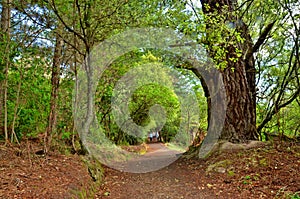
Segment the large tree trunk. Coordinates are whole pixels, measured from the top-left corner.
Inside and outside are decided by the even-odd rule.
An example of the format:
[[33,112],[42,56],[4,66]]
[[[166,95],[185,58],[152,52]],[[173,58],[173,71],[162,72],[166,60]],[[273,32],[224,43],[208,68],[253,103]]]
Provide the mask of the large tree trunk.
[[[203,7],[203,12],[210,17],[220,15],[224,15],[224,18],[220,18],[220,22],[219,26],[225,26],[226,20],[232,22],[236,24],[236,31],[238,31],[245,40],[244,42],[239,42],[236,40],[235,45],[230,46],[226,45],[225,50],[227,51],[226,56],[223,60],[227,62],[227,66],[225,69],[221,69],[226,92],[227,106],[226,116],[223,130],[220,139],[224,139],[233,142],[244,142],[247,140],[253,140],[258,139],[256,128],[256,107],[255,84],[255,71],[254,60],[252,51],[253,45],[247,26],[242,21],[232,14],[232,11],[237,1],[230,1],[222,0],[218,1],[208,0],[201,0]],[[231,61],[231,58],[236,58],[236,46],[242,51],[242,56],[235,61]],[[214,25],[207,20],[207,29],[211,31],[218,31]],[[215,57],[214,51],[211,47],[208,53],[213,57]],[[214,43],[209,43],[210,47],[216,44]],[[222,42],[216,45],[223,46]]]
[[[256,120],[255,99],[250,90],[250,86],[248,82],[245,63],[242,59],[236,63],[228,65],[231,68],[226,68],[222,73],[226,92],[227,104],[227,108],[225,122],[223,130],[220,138],[234,142],[243,142],[249,140],[257,139],[256,126]],[[234,66],[234,71],[230,70]]]

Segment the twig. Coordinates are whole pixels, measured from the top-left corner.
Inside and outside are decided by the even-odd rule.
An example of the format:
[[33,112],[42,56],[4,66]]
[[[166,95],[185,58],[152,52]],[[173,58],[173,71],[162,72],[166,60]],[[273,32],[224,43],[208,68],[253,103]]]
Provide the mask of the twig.
[[27,151],[28,157],[30,164],[30,168],[32,168],[33,164],[32,166],[32,162],[30,156],[30,149],[28,141],[28,138],[26,142],[27,147]]

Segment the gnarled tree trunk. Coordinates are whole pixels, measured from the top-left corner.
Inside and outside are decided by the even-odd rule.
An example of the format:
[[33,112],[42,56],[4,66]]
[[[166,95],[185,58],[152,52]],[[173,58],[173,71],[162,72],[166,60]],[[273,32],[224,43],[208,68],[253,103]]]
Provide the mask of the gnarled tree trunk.
[[[235,42],[234,46],[232,45],[225,45],[226,55],[224,59],[227,63],[226,69],[221,69],[226,92],[227,109],[224,127],[220,139],[224,139],[233,142],[244,142],[247,140],[254,140],[258,139],[256,128],[256,111],[255,78],[255,70],[253,52],[253,44],[247,27],[237,16],[233,16],[232,12],[237,1],[232,1],[222,0],[218,1],[210,0],[201,0],[203,11],[206,16],[212,16],[223,15],[225,16],[220,18],[220,26],[225,26],[226,20],[232,23],[236,24],[236,29],[244,40],[244,42],[239,42],[236,38],[232,38]],[[216,31],[214,25],[207,20],[207,30]],[[215,57],[214,51],[211,47],[216,43],[209,43],[210,48],[208,49],[209,53],[212,57]],[[242,55],[240,57],[236,55],[236,46],[241,51]],[[231,59],[239,57],[234,61]],[[222,43],[217,45],[222,46]]]

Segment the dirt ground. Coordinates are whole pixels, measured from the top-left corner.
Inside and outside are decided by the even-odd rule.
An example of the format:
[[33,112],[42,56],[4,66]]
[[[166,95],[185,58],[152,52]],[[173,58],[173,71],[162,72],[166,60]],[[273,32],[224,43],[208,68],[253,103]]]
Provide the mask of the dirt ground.
[[162,198],[190,198],[192,199],[207,198],[289,198],[293,194],[300,191],[300,147],[296,145],[292,147],[288,145],[279,147],[267,146],[263,148],[251,149],[252,150],[233,152],[225,152],[220,155],[217,154],[205,160],[193,159],[188,160],[183,158],[160,170],[143,174],[136,174],[120,172],[109,168],[105,168],[105,181],[98,197],[110,199],[117,198],[123,199],[130,198],[151,198],[155,199]]
[[[300,146],[295,144],[277,144],[259,148],[233,152],[225,152],[221,154],[216,154],[205,160],[180,158],[170,165],[157,171],[142,174],[121,172],[104,166],[104,177],[101,185],[96,187],[90,176],[87,168],[80,157],[76,155],[63,155],[53,152],[46,157],[35,153],[43,146],[38,144],[26,142],[20,147],[4,147],[0,145],[0,198],[101,198],[107,199],[130,198],[144,199],[169,198],[176,199],[185,198],[190,199],[211,198],[289,198],[297,192],[300,192]],[[89,197],[87,193],[94,193]]]
[[92,181],[87,171],[87,169],[80,157],[76,155],[62,155],[57,152],[53,152],[46,156],[39,154],[43,146],[34,142],[28,143],[23,143],[20,147],[14,146],[9,146],[5,147],[0,145],[0,199],[15,198],[21,199],[28,198],[51,198],[55,199],[60,198],[75,198],[91,186]]

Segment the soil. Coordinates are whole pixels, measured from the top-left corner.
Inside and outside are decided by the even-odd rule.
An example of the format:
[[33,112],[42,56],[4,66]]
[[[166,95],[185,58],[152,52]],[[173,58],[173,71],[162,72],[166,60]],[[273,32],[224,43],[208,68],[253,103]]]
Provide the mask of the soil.
[[[81,157],[77,155],[63,155],[58,152],[52,152],[46,156],[38,153],[43,145],[33,142],[25,142],[20,146],[6,146],[0,145],[0,198],[94,198],[115,199],[122,198],[126,199],[133,198],[153,199],[164,198],[192,198],[270,198],[286,198],[300,191],[300,146],[292,143],[277,143],[259,148],[235,151],[229,151],[214,155],[204,160],[180,158],[168,166],[156,171],[144,173],[131,173],[118,171],[104,166],[104,177],[101,184],[93,182]],[[151,154],[165,147],[163,145],[149,144],[145,147]]]
[[46,156],[42,153],[43,145],[33,142],[22,143],[22,146],[7,146],[5,147],[0,145],[0,198],[6,199],[7,198],[16,198],[20,199],[29,198],[51,198],[55,199],[62,198],[71,198],[75,197],[84,190],[89,188],[92,182],[86,167],[81,159],[78,155],[63,155],[58,152],[52,152]]

